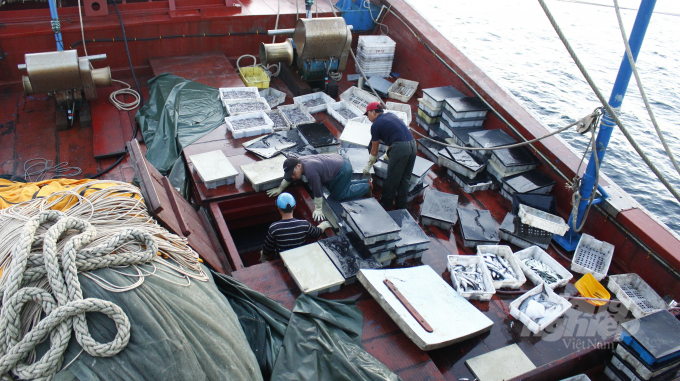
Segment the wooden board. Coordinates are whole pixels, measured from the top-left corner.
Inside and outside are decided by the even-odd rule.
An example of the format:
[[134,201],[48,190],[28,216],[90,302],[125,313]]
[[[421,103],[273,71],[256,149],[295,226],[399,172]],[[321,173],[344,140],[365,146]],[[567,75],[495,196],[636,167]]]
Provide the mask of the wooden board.
[[176,235],[187,238],[189,246],[193,248],[205,262],[217,271],[224,274],[231,274],[232,270],[211,226],[205,215],[201,216],[181,195],[170,183],[168,179],[160,174],[144,157],[136,139],[127,143],[129,151],[133,159],[133,165],[140,180],[142,192],[150,212],[163,226]]

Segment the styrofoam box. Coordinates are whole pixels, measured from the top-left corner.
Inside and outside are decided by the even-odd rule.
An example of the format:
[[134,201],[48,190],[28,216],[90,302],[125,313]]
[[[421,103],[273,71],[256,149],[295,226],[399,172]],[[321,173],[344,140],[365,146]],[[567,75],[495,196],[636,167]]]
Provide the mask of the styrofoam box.
[[447,122],[449,127],[456,128],[475,127],[482,126],[485,120],[486,119],[474,119],[452,120],[445,111],[442,114],[443,119]]
[[607,287],[636,318],[640,318],[662,309],[666,309],[668,306],[660,296],[636,273],[615,275],[610,276]]
[[398,116],[401,121],[407,126],[409,125],[408,118],[408,114],[404,112],[395,110],[390,110],[388,109],[383,111],[386,113],[392,113]]
[[527,280],[517,259],[513,254],[513,253],[509,246],[503,245],[477,245],[477,255],[483,258],[482,254],[487,253],[495,254],[507,260],[510,265],[517,276],[517,280],[509,280],[493,281],[494,286],[496,289],[504,287],[513,288],[520,288]]
[[475,185],[470,185],[466,183],[455,174],[452,170],[447,168],[447,172],[454,180],[465,192],[469,194],[473,193],[477,191],[482,191],[492,189],[494,188],[494,183],[491,181],[484,183],[479,183]]
[[[487,167],[488,173],[494,177],[501,182],[501,178],[513,176],[525,172],[524,170],[508,172],[502,170],[496,162],[490,159],[487,163]],[[511,195],[509,199],[512,199]]]
[[408,124],[409,126],[412,121],[412,113],[411,106],[407,104],[398,103],[394,102],[386,102],[385,104],[387,109],[390,110],[401,111],[406,113],[407,115],[407,126]]
[[[258,92],[258,88],[254,87],[231,87],[227,88],[219,88],[220,99],[224,101],[225,100],[230,101],[256,98],[260,97],[260,93]],[[229,93],[234,93],[237,92],[247,92],[251,94],[247,97],[243,98],[234,98],[229,96]]]
[[[517,299],[510,303],[510,314],[524,324],[529,330],[535,334],[537,334],[549,326],[573,306],[569,301],[556,294],[552,289],[543,283],[528,291]],[[540,325],[531,319],[525,314],[519,310],[520,305],[526,298],[543,292],[543,291],[547,292],[549,301],[560,304],[562,308],[561,312],[557,314],[551,319]]]
[[447,135],[447,138],[451,138],[454,136],[453,131],[449,128],[447,123],[442,119],[440,118],[439,124],[439,128]]
[[278,90],[271,87],[267,87],[269,88],[259,90],[260,97],[266,98],[269,98],[268,103],[272,109],[273,108],[285,102],[286,94],[283,92]]
[[573,256],[571,267],[572,271],[582,274],[591,273],[596,280],[600,281],[606,276],[613,257],[614,246],[606,242],[598,240],[591,236],[584,233],[581,237]]
[[[493,280],[488,269],[484,263],[483,258],[478,256],[466,255],[447,255],[447,268],[451,274],[451,278],[454,290],[466,299],[476,299],[482,301],[486,301],[490,300],[496,291],[493,284]],[[485,288],[493,291],[488,291],[484,292],[480,291],[462,291],[457,288],[457,283],[455,274],[453,270],[453,267],[459,264],[464,265],[478,264],[480,263],[484,264],[481,266],[482,278],[485,283]]]
[[472,179],[480,173],[486,166],[482,164],[478,170],[474,171],[469,168],[462,165],[442,155],[438,155],[437,163],[441,166],[466,177]]
[[[544,282],[549,288],[554,289],[560,287],[566,286],[573,277],[573,275],[546,252],[538,246],[533,246],[514,253],[522,270],[528,279],[536,285],[539,285]],[[522,262],[524,259],[532,258],[544,264],[562,277],[563,278],[554,283],[545,283],[541,277]]]
[[374,102],[380,102],[380,99],[369,93],[365,91],[354,86],[352,86],[346,91],[340,94],[339,98],[343,100],[352,105],[359,110],[362,114],[366,112],[366,108],[369,103]]
[[497,166],[501,172],[510,172],[519,173],[531,170],[537,168],[539,165],[539,163],[529,164],[525,165],[511,166],[505,166],[492,151],[490,160],[497,164]]
[[488,111],[488,110],[479,111],[457,112],[450,107],[445,103],[445,107],[448,112],[449,110],[449,112],[453,118],[458,119],[480,118],[485,117]]
[[569,227],[561,217],[536,209],[526,205],[520,204],[518,215],[523,223],[548,232],[562,236],[569,230]]
[[[304,95],[293,98],[294,104],[297,104],[306,109],[309,113],[313,114],[318,112],[327,111],[327,105],[336,102],[335,100],[323,92],[317,92],[313,93]],[[308,107],[302,103],[312,100],[316,100],[321,99],[324,103],[316,106]]]
[[[410,99],[415,93],[420,82],[398,78],[394,83],[388,90],[388,97],[394,99],[407,103]],[[406,95],[403,95],[395,92],[401,85],[407,89],[408,89]]]
[[354,118],[350,118],[350,120],[355,119],[360,117],[363,113],[355,107],[347,102],[343,100],[343,101],[327,104],[327,112],[333,117],[340,123],[345,126],[349,120],[344,117],[338,113],[339,110],[348,109],[356,115]]
[[227,100],[223,101],[226,109],[230,117],[242,114],[246,114],[256,112],[256,111],[249,111],[239,112],[234,110],[235,105],[242,103],[260,103],[262,108],[263,109],[257,111],[267,111],[271,110],[270,106],[264,98],[258,98],[247,99],[233,100]]
[[433,107],[424,100],[424,98],[418,98],[419,106],[419,107],[424,113],[432,118],[439,117],[442,113],[442,108],[437,108]]
[[[225,117],[225,122],[229,131],[231,131],[235,139],[263,134],[272,132],[272,129],[274,124],[272,121],[264,111],[251,112],[253,113],[240,114],[233,116]],[[235,129],[232,124],[233,121],[247,119],[251,118],[262,118],[266,121],[264,125],[245,129]]]

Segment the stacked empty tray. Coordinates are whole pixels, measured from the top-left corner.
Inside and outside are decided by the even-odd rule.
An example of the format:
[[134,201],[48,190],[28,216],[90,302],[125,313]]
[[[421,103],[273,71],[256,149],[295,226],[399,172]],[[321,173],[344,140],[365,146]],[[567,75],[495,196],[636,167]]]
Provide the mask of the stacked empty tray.
[[421,221],[423,225],[433,225],[447,230],[458,221],[458,215],[456,211],[458,202],[458,196],[456,195],[438,191],[430,188],[425,194],[424,200],[420,212]]
[[472,97],[454,97],[445,99],[442,121],[445,121],[450,128],[471,127],[477,127],[482,126],[489,108],[487,105],[478,98]]
[[438,164],[451,170],[456,173],[468,178],[473,179],[483,171],[486,165],[482,160],[475,157],[467,151],[448,147],[443,147],[438,153]]
[[517,175],[505,178],[502,178],[502,183],[501,194],[508,199],[512,200],[513,195],[519,193],[547,194],[550,193],[556,182],[545,174],[537,170],[533,170]]
[[383,77],[388,77],[391,72],[394,56],[396,44],[392,39],[387,36],[359,36],[357,48],[356,69],[358,73],[362,73],[368,77],[375,75]]
[[190,156],[189,158],[207,189],[213,189],[222,185],[233,184],[236,177],[239,173],[229,161],[222,151],[218,150]]
[[614,356],[607,365],[606,373],[611,379],[640,380],[673,380],[680,376],[680,323],[674,315],[664,310],[622,324],[621,341],[617,345]]
[[387,212],[390,216],[397,223],[401,229],[399,233],[400,240],[396,244],[394,251],[397,258],[397,263],[412,258],[418,258],[422,256],[423,252],[427,250],[430,240],[417,222],[406,209],[400,209]]
[[422,118],[429,124],[439,123],[444,107],[445,101],[447,98],[458,97],[464,97],[464,94],[463,94],[452,86],[442,87],[423,89],[423,98],[418,98],[419,104],[418,115]]
[[[433,162],[418,156],[417,155],[409,182],[409,192],[412,191],[421,185],[434,163]],[[376,182],[381,186],[387,175],[389,157],[387,161],[383,155],[380,160],[374,164]]]
[[390,249],[389,244],[394,242],[393,248],[399,238],[399,233],[401,229],[397,223],[393,220],[376,199],[372,198],[343,202],[343,217],[352,229],[366,246],[370,247],[385,244],[388,249]]

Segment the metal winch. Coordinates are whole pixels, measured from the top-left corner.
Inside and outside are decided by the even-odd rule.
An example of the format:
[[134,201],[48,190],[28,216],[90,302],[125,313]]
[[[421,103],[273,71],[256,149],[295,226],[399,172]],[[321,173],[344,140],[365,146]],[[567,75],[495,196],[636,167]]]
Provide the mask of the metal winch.
[[305,18],[297,20],[296,29],[270,30],[269,35],[293,34],[293,38],[288,38],[285,42],[268,44],[262,43],[260,47],[260,58],[263,64],[285,63],[297,69],[304,81],[310,82],[327,80],[331,74],[339,73],[345,70],[347,60],[350,50],[352,39],[352,25],[348,26],[342,17],[330,17],[326,18]]
[[107,59],[105,54],[82,57],[78,57],[77,50],[67,50],[41,53],[25,54],[25,64],[18,65],[19,70],[26,70],[28,75],[22,77],[24,90],[26,95],[47,93],[49,95],[54,96],[57,104],[56,117],[57,130],[63,130],[69,128],[73,123],[77,111],[83,126],[91,126],[91,116],[88,102],[97,98],[97,87],[111,86],[111,75],[109,66],[95,70],[89,62]]

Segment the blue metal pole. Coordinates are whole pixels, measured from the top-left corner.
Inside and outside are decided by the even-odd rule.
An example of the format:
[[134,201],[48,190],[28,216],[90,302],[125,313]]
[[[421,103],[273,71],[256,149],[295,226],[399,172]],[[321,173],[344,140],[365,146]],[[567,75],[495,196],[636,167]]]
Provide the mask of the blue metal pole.
[[49,0],[49,6],[52,20],[51,23],[52,28],[55,34],[55,38],[58,52],[63,50],[63,44],[61,31],[57,8],[56,0]]
[[[580,194],[583,199],[579,205],[576,226],[580,225],[582,219],[594,186],[596,180],[595,173],[595,165],[594,154],[598,155],[599,162],[602,163],[611,136],[616,125],[610,116],[606,111],[602,117],[598,135],[596,139],[596,152],[594,152],[590,159],[580,187]],[[634,60],[636,61],[657,0],[642,0],[636,18],[629,40],[630,47]],[[623,58],[609,101],[609,105],[618,113],[627,89],[632,73],[632,71],[627,54],[624,52]]]

